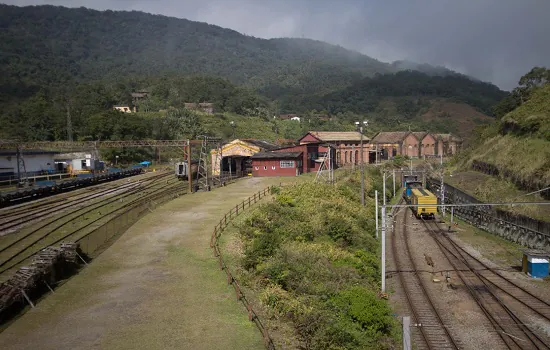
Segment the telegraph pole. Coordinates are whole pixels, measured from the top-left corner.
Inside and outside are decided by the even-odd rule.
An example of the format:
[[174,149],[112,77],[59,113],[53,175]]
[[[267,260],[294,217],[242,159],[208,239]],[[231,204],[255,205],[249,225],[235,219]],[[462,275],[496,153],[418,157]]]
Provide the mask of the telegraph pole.
[[396,193],[396,180],[395,169],[392,170],[393,186],[393,197],[395,197]]
[[381,251],[382,249],[381,256],[381,288],[382,292],[385,292],[386,287],[385,274],[385,270],[386,268],[385,263],[386,247],[385,243],[386,227],[386,207],[384,204],[382,207],[382,223],[381,221],[382,226],[381,231],[382,229],[381,246],[382,244]]
[[380,237],[379,236],[379,220],[378,197],[378,192],[379,191],[375,190],[375,216],[376,234],[376,238]]
[[[356,125],[360,133],[360,150],[361,154],[360,157],[361,161],[360,165],[361,169],[361,205],[365,207],[365,191],[364,176],[364,172],[363,151],[363,124],[362,126],[360,122],[355,122]],[[366,127],[368,125],[368,121],[363,121],[363,123]]]

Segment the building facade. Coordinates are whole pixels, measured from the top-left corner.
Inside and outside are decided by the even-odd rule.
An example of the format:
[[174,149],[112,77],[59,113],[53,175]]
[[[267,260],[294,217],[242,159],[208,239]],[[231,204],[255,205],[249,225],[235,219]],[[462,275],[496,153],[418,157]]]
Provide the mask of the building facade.
[[[45,172],[55,172],[55,165],[54,156],[59,152],[42,150],[23,150],[22,154],[25,165],[25,169],[28,175],[38,175]],[[17,174],[18,170],[18,166],[17,151],[13,150],[0,150],[0,173],[7,175]]]
[[297,176],[302,173],[302,152],[261,152],[252,156],[252,174],[256,177],[266,177]]
[[355,131],[349,132],[336,132],[310,131],[299,140],[299,144],[305,144],[324,143],[332,145],[335,147],[335,162],[337,166],[349,166],[361,163],[361,157],[363,158],[363,162],[368,163],[369,161],[369,138],[363,134],[363,151],[361,156],[361,134]]

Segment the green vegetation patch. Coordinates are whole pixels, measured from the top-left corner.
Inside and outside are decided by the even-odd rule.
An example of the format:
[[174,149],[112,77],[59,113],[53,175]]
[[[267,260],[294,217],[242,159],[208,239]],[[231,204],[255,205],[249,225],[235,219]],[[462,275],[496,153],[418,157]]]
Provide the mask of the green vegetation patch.
[[[301,183],[278,189],[271,202],[261,205],[236,226],[241,240],[239,269],[246,284],[256,292],[257,297],[271,319],[292,324],[299,342],[307,349],[384,349],[392,346],[397,328],[386,300],[378,298],[380,268],[378,242],[375,238],[373,204],[372,197],[367,197],[367,209],[360,207],[358,191],[360,182],[356,172],[335,186],[325,184]],[[380,181],[379,170],[371,169],[373,177],[366,180],[366,190],[371,193]]]

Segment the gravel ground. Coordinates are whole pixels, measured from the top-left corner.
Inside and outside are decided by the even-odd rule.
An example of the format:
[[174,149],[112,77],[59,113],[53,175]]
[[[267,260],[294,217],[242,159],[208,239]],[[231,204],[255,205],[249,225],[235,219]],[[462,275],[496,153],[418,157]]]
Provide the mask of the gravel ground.
[[[433,239],[424,228],[421,222],[410,216],[407,220],[407,233],[410,238],[410,249],[417,266],[420,275],[426,283],[426,287],[436,307],[441,313],[444,323],[448,325],[451,332],[465,349],[501,349],[504,345],[501,339],[493,330],[489,322],[467,291]],[[390,299],[398,312],[409,312],[405,297],[400,289],[398,278],[394,277],[389,287],[397,289]],[[404,218],[404,215],[412,215],[408,209],[399,213],[396,218],[400,224]],[[395,270],[391,249],[388,249],[388,259],[392,262],[387,271]],[[450,271],[450,283],[445,282],[445,271]],[[428,266],[426,256],[431,257],[435,267]],[[433,282],[434,278],[441,282]]]

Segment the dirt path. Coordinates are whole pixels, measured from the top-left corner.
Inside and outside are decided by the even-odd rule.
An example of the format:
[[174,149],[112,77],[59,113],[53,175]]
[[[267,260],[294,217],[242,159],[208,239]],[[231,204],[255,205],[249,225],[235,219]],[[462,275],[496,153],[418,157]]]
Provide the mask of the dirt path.
[[211,231],[223,213],[258,190],[282,180],[277,178],[248,178],[224,188],[184,196],[161,207],[137,223],[89,266],[38,304],[37,308],[26,313],[0,334],[0,349],[261,349],[263,345],[261,335],[236,299],[212,255],[209,245]]

